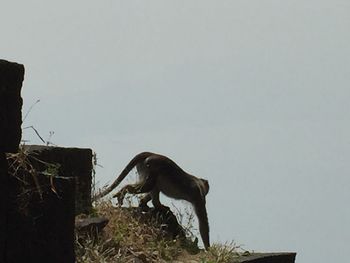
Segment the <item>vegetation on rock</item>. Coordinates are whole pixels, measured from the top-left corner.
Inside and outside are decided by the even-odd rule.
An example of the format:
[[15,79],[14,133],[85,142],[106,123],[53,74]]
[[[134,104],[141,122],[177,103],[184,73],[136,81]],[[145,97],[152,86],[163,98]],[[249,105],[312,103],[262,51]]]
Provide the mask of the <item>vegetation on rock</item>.
[[198,248],[197,244],[198,240],[193,238],[193,234],[189,234],[185,241],[178,238],[173,238],[156,222],[145,222],[141,216],[137,216],[134,209],[129,209],[113,206],[110,201],[102,201],[95,204],[94,216],[98,215],[109,219],[109,223],[102,232],[97,235],[91,234],[82,234],[76,233],[76,254],[78,263],[95,263],[99,262],[112,263],[118,262],[122,263],[133,262],[170,262],[215,263],[234,262],[240,257],[249,253],[244,251],[238,246],[233,243],[229,244],[213,244],[211,248],[207,251]]

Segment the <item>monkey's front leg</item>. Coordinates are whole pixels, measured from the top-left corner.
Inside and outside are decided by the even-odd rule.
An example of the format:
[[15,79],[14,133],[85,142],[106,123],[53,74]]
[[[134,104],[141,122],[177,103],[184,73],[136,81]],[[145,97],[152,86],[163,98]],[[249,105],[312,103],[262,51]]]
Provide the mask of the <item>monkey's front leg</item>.
[[204,245],[206,250],[208,250],[210,246],[209,235],[209,226],[206,208],[205,205],[205,199],[203,200],[198,199],[197,202],[195,202],[193,203],[196,215],[197,215],[199,224],[199,228],[202,239]]
[[140,207],[142,211],[148,211],[150,209],[148,205],[147,204],[152,198],[151,193],[148,193],[144,195],[140,201],[139,206]]
[[152,202],[153,206],[158,210],[162,211],[166,211],[170,210],[170,208],[160,203],[159,196],[159,192],[160,194],[159,190],[154,190],[151,192]]
[[117,198],[118,202],[119,205],[122,206],[124,198],[127,193],[134,193],[137,186],[138,185],[127,185],[125,186],[118,192],[114,195],[113,194],[113,198]]

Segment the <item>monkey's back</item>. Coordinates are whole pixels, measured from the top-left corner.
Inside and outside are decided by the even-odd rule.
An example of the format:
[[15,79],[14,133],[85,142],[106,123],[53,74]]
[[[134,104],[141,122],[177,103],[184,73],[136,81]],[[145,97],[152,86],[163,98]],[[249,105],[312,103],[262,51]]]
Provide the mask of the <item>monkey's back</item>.
[[186,172],[171,159],[165,156],[157,154],[154,154],[145,159],[144,164],[148,174],[148,176],[152,176],[157,181],[157,185],[160,191],[161,191],[166,195],[173,198],[178,199],[183,199],[189,201],[193,199],[188,193],[192,192],[196,187],[196,185],[193,185],[194,179],[193,181],[194,176],[191,175]]

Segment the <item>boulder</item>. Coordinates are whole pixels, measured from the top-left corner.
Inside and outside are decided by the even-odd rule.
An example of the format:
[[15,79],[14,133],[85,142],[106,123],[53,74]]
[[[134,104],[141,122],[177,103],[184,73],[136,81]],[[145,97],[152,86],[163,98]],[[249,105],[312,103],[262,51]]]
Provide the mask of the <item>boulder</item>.
[[0,152],[17,152],[21,137],[21,132],[22,116],[21,112],[22,106],[21,90],[24,77],[24,66],[20,64],[9,62],[5,60],[0,60]]
[[247,256],[243,256],[238,258],[236,262],[239,263],[294,263],[295,261],[296,253],[254,253]]
[[[60,165],[60,171],[63,177],[69,177],[74,178],[76,186],[75,205],[75,214],[90,214],[92,207],[91,195],[92,185],[93,153],[91,149],[83,148],[71,148],[34,145],[26,145],[22,147],[28,155],[47,163],[58,164]],[[34,160],[33,164],[35,169],[40,171],[44,171],[48,168],[43,163]]]
[[77,232],[82,233],[87,233],[91,235],[91,234],[100,233],[103,229],[108,223],[110,221],[106,218],[102,217],[92,217],[90,218],[77,218],[75,222],[75,228]]

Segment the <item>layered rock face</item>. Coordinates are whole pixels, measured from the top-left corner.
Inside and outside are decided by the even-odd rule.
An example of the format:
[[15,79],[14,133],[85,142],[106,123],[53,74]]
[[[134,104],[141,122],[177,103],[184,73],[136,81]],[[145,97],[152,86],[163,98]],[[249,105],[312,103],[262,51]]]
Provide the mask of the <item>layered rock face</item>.
[[0,263],[40,262],[61,263],[75,263],[74,244],[74,226],[76,213],[89,212],[91,208],[92,151],[88,149],[67,148],[40,146],[26,146],[20,148],[22,116],[21,111],[22,105],[21,90],[24,77],[24,66],[16,63],[0,60]]
[[[14,208],[12,203],[11,203],[14,192],[11,191],[10,187],[11,179],[8,173],[8,165],[6,157],[6,153],[10,152],[14,153],[17,152],[21,138],[21,130],[22,116],[21,118],[22,100],[20,94],[24,77],[24,66],[16,63],[12,63],[4,60],[0,60],[0,212],[0,262],[10,262],[8,256],[8,249],[9,241],[16,233],[11,233],[9,228],[12,212]],[[20,234],[17,238],[21,238]]]

